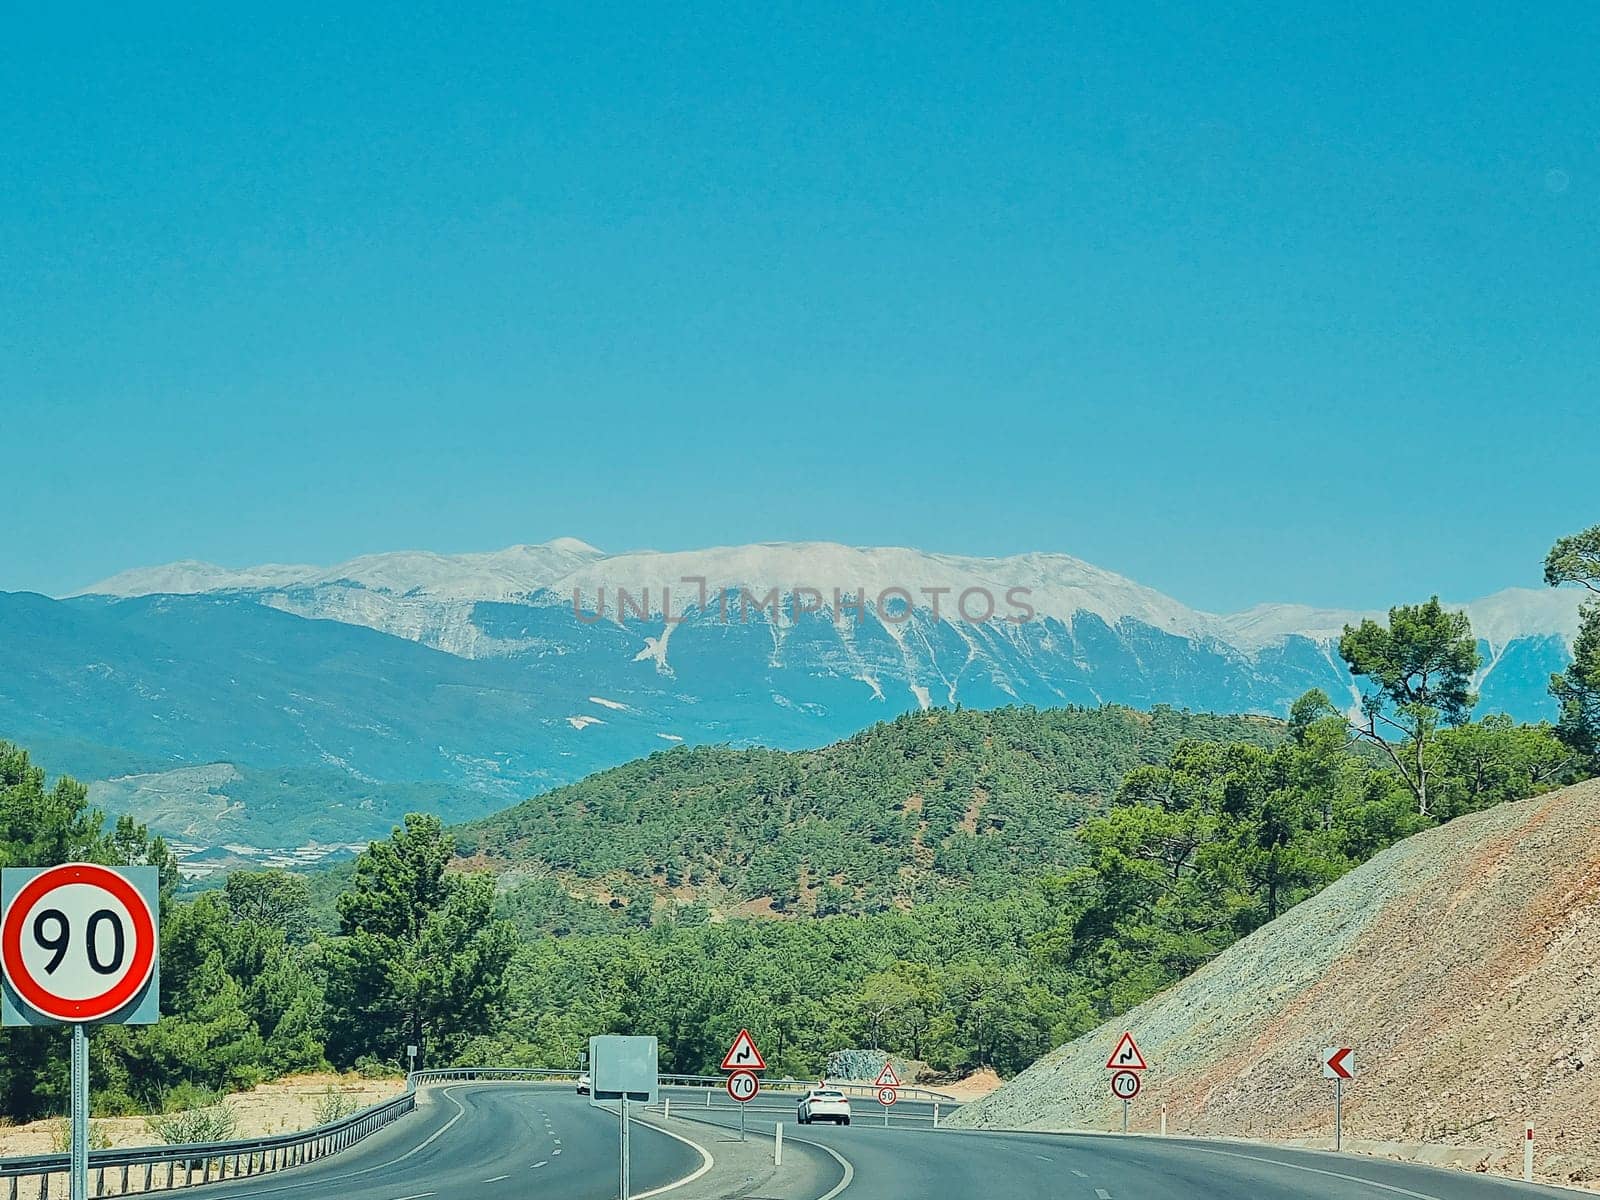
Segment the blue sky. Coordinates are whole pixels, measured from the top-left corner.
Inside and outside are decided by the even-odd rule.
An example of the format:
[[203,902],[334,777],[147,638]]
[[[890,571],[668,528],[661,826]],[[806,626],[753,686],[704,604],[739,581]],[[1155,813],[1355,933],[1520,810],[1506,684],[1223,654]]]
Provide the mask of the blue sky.
[[975,553],[1067,551],[1214,610],[1274,599],[1360,606],[1534,584],[1549,541],[1600,519],[1600,90],[1593,86],[1600,8],[1557,4],[1530,21],[1510,5],[1254,6],[1222,19],[1207,5],[810,5],[768,7],[328,6],[17,10],[0,50],[0,587],[64,592],[125,567],[178,558],[325,562],[390,548],[481,549],[572,534],[611,550],[809,537]]

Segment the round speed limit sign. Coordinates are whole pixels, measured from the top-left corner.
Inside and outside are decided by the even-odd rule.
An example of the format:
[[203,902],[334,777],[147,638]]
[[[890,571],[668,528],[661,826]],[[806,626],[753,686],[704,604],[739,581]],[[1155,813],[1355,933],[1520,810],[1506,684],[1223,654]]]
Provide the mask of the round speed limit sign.
[[733,1099],[741,1104],[753,1100],[759,1091],[759,1079],[753,1072],[740,1070],[732,1072],[726,1080],[726,1090]]
[[89,1023],[111,1017],[137,999],[152,977],[158,953],[155,913],[138,887],[117,870],[92,864],[69,864],[33,873],[9,900],[0,927],[0,967],[15,996],[41,1016],[66,1023]]
[[1111,1090],[1114,1096],[1125,1101],[1135,1098],[1141,1090],[1141,1081],[1138,1075],[1131,1071],[1118,1071],[1111,1078]]
[[878,1103],[886,1107],[894,1105],[898,1100],[898,1094],[896,1088],[886,1086],[878,1089],[877,1094]]

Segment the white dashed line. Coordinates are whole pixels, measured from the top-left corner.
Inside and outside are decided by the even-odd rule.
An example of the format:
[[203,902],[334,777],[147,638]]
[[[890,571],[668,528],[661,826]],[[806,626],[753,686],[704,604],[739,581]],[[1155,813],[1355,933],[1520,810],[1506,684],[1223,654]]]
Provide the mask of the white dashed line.
[[1072,1169],[1071,1172],[1075,1177],[1086,1179],[1088,1177],[1086,1173],[1077,1169]]
[[542,1160],[533,1164],[532,1169],[538,1169],[548,1165],[548,1160]]
[[1100,1188],[1095,1189],[1098,1200],[1111,1200],[1110,1194],[1106,1189]]
[[509,1175],[502,1175],[483,1181],[486,1184],[502,1181],[509,1178]]

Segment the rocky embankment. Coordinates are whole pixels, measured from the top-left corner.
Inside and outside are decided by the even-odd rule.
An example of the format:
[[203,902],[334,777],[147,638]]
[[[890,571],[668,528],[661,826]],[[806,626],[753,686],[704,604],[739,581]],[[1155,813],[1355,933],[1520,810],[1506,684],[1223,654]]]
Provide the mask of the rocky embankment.
[[1123,1018],[1057,1050],[990,1097],[962,1108],[950,1124],[1015,1129],[1114,1128],[1121,1109],[1108,1095],[1105,1060],[1125,1028],[1134,1031],[1151,1065],[1132,1113],[1134,1129],[1154,1130],[1164,1107],[1173,1133],[1312,1140],[1331,1133],[1333,1088],[1319,1073],[1319,1051],[1337,1043],[1356,1047],[1359,1077],[1345,1087],[1346,1138],[1413,1147],[1415,1155],[1483,1170],[1520,1170],[1524,1122],[1535,1125],[1538,1174],[1561,1182],[1600,1178],[1600,790],[1595,781],[1456,820],[1396,845]]

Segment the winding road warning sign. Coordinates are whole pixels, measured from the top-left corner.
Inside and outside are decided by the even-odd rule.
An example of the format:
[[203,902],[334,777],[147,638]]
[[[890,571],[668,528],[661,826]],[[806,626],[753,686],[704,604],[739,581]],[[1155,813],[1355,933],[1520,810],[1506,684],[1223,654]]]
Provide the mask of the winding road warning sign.
[[159,955],[158,921],[153,896],[159,885],[156,867],[112,868],[95,864],[75,863],[49,868],[7,869],[0,884],[0,970],[8,992],[6,1010],[25,1024],[36,1020],[83,1025],[113,1019],[146,1023],[157,1019],[147,995],[157,971]]
[[1139,1071],[1148,1069],[1144,1058],[1131,1032],[1125,1032],[1106,1064],[1107,1069],[1119,1071]]
[[741,1029],[721,1063],[721,1069],[725,1071],[750,1071],[766,1069],[766,1065],[748,1029]]

